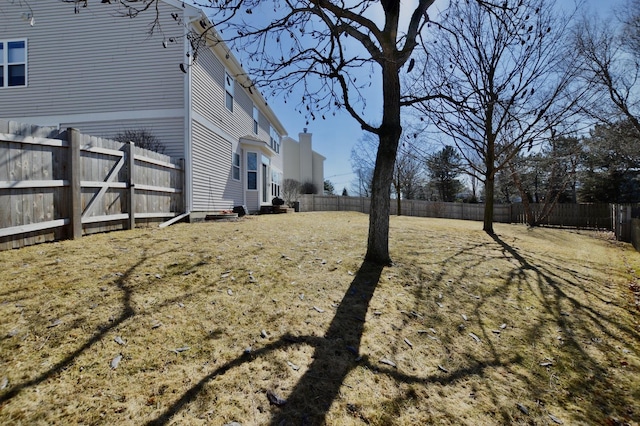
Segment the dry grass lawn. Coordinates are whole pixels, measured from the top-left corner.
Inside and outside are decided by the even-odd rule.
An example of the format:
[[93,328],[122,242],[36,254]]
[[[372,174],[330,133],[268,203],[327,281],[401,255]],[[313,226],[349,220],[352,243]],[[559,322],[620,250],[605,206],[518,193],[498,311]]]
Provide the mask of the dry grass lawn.
[[497,224],[495,239],[481,232],[481,223],[405,217],[391,218],[391,248],[395,266],[379,268],[363,264],[368,218],[358,213],[302,213],[246,218],[237,222],[190,224],[105,234],[0,253],[0,423],[17,425],[82,424],[138,424],[221,425],[235,421],[243,425],[318,424],[345,425],[638,424],[640,420],[640,315],[629,287],[638,284],[640,253],[593,233]]

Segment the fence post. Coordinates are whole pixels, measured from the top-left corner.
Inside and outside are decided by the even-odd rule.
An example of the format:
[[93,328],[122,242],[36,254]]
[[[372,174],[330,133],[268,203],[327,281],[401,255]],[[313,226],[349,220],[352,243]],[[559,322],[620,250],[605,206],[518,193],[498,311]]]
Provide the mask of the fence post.
[[80,151],[81,135],[77,129],[69,128],[67,130],[68,153],[69,175],[69,190],[70,194],[69,201],[69,235],[70,239],[77,239],[82,237],[82,227],[81,180],[82,169]]
[[134,143],[130,142],[126,144],[125,154],[127,157],[128,170],[127,175],[127,200],[129,208],[128,214],[129,214],[127,225],[127,229],[131,230],[135,228],[135,185],[134,180],[135,174]]
[[186,178],[186,170],[185,159],[181,158],[178,163],[181,170],[180,176],[181,176],[180,180],[181,188],[181,204],[178,210],[181,212],[185,212],[188,211],[187,197],[186,184],[185,186]]

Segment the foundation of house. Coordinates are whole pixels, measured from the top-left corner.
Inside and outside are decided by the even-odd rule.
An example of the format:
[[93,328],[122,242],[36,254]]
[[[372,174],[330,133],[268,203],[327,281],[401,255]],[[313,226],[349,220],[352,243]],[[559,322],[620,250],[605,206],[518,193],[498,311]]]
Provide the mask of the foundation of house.
[[233,212],[225,211],[213,211],[209,212],[192,212],[189,217],[189,222],[194,223],[206,221],[237,220],[238,214]]

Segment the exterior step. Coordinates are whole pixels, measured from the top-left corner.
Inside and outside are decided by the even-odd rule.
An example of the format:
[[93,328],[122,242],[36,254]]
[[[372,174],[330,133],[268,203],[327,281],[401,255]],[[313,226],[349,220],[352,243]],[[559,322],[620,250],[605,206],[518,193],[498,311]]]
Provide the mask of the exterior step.
[[284,206],[276,206],[264,205],[266,206],[261,206],[260,210],[260,214],[269,214],[290,213],[294,213],[296,209]]

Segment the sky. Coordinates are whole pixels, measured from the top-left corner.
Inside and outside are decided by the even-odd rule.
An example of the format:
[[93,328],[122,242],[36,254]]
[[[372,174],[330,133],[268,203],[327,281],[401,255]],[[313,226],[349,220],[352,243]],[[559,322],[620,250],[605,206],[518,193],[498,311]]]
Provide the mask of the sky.
[[[326,157],[324,165],[324,177],[333,183],[336,193],[341,195],[343,187],[351,192],[352,182],[356,182],[356,176],[352,171],[350,161],[351,151],[354,145],[364,134],[358,123],[344,110],[338,111],[335,116],[328,114],[326,121],[321,120],[311,121],[307,126],[305,117],[295,112],[291,104],[285,104],[282,99],[272,98],[267,100],[277,115],[287,131],[289,136],[298,139],[298,135],[306,127],[312,135],[313,150]],[[375,122],[381,115],[381,103],[380,85],[373,84],[369,90],[365,115]],[[586,9],[602,16],[609,14],[614,7],[621,7],[627,0],[584,0]],[[428,10],[432,16],[436,10],[441,9],[447,4],[446,0],[437,0],[435,4]],[[416,0],[404,0],[401,5],[409,14],[412,10]],[[570,7],[574,5],[573,0],[556,0],[556,5]]]

